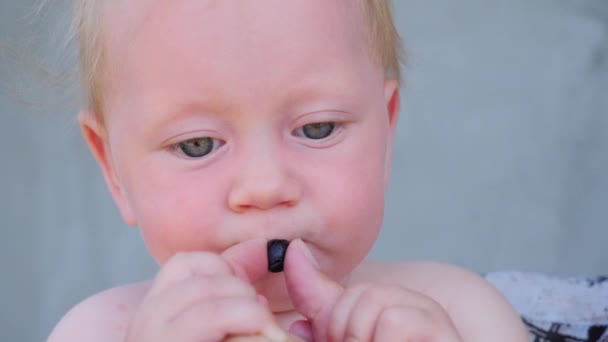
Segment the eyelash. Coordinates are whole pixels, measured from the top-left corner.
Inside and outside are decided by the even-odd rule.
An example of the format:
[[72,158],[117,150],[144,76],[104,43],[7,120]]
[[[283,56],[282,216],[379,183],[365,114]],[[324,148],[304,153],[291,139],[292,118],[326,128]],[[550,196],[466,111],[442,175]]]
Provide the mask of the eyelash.
[[[206,157],[216,151],[223,146],[225,142],[216,138],[205,136],[195,137],[180,141],[169,146],[170,150],[175,153],[180,155],[185,158],[190,159],[201,159]],[[332,121],[324,121],[320,122],[316,122],[304,125],[301,126],[292,131],[292,135],[314,143],[322,143],[331,139],[343,129],[344,123]],[[209,149],[209,151],[199,156],[192,156],[185,152],[184,149],[185,144],[203,140],[210,139],[212,145]],[[329,125],[331,126],[326,136],[319,138],[314,138],[306,137],[305,129],[307,127],[315,129],[319,129],[319,125]]]
[[[324,122],[319,122],[307,124],[299,127],[293,131],[292,130],[292,135],[302,137],[307,140],[315,141],[316,142],[320,142],[325,141],[336,135],[337,131],[338,133],[344,124],[338,122],[332,121],[322,121]],[[314,138],[306,136],[306,127],[313,129],[322,130],[321,125],[330,125],[328,134],[320,138]]]
[[[185,158],[192,159],[199,159],[204,158],[216,151],[226,143],[216,138],[207,137],[203,136],[201,137],[195,137],[180,141],[170,146],[171,151],[180,155]],[[199,156],[194,156],[190,155],[184,151],[184,149],[187,143],[198,142],[202,141],[207,139],[211,139],[211,146],[206,149],[209,151]]]

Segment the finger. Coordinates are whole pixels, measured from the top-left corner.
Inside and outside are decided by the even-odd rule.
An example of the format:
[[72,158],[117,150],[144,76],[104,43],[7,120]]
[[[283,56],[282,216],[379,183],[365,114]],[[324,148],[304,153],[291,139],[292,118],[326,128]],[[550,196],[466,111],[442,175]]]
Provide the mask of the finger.
[[163,311],[171,319],[199,301],[211,298],[242,297],[257,299],[257,295],[255,290],[251,285],[240,279],[233,276],[217,276],[215,277],[197,277],[185,280],[171,288],[164,291],[159,294],[157,300],[158,309]]
[[267,273],[267,256],[266,247],[267,241],[261,238],[242,242],[227,249],[222,253],[222,257],[230,264],[238,276],[250,282],[254,282],[259,279]]
[[[254,336],[240,336],[230,337],[223,341],[225,342],[273,342],[267,338],[261,335],[256,335]],[[288,335],[287,338],[286,342],[307,342],[295,336],[291,335]]]
[[251,335],[249,336],[240,336],[228,337],[228,338],[223,341],[225,342],[270,342],[267,338],[260,335],[256,335],[252,336]]
[[234,274],[231,266],[217,254],[205,252],[182,252],[175,255],[163,266],[157,275],[148,294],[150,296],[156,295],[168,289],[185,280],[196,276],[215,275],[227,275]]
[[[418,341],[437,340],[436,327],[432,325],[430,320],[426,319],[425,314],[421,312],[419,308],[403,307],[390,307],[384,309],[381,313],[378,319],[373,341],[384,342],[388,342],[405,340]],[[453,341],[452,339],[444,340],[441,341]]]
[[315,258],[302,240],[296,239],[290,243],[285,260],[285,276],[287,287],[290,297],[295,309],[304,316],[312,323],[315,340],[323,341],[327,341],[327,333],[325,323],[328,319],[333,305],[340,296],[343,291],[343,287],[328,277],[319,270]]
[[[422,315],[425,301],[420,300],[419,296],[413,294],[398,286],[369,286],[360,292],[354,303],[348,303],[351,305],[345,326],[335,328],[340,329],[344,329],[338,340],[345,340],[347,337],[355,340],[368,341],[372,340],[381,315],[385,309],[395,306],[403,306],[418,310]],[[340,321],[332,319],[332,323]]]
[[291,335],[296,336],[303,342],[310,342],[314,341],[313,330],[312,332],[312,327],[309,321],[305,320],[299,320],[292,323],[288,331]]
[[293,335],[289,334],[288,337],[287,342],[310,342],[307,340],[305,340],[301,338],[298,336]]
[[287,341],[287,334],[279,328],[270,312],[263,304],[249,298],[239,297],[231,297],[206,300],[191,307],[178,316],[171,322],[172,330],[178,335],[172,340],[181,341],[216,341],[223,340],[231,335],[260,335],[271,341]]
[[342,295],[337,301],[332,309],[328,323],[328,341],[344,341],[350,316],[361,296],[371,285],[367,284],[361,284],[349,288],[344,291]]

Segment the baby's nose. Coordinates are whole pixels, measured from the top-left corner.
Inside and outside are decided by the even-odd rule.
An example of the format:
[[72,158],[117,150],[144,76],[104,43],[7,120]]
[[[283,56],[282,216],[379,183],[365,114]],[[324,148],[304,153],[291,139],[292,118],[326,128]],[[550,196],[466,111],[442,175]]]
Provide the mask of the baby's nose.
[[230,209],[236,212],[244,212],[251,209],[266,210],[279,206],[290,207],[294,206],[300,201],[301,195],[301,188],[295,177],[289,174],[285,168],[276,160],[269,160],[260,159],[249,162],[251,163],[238,171],[238,176],[229,193],[228,202]]

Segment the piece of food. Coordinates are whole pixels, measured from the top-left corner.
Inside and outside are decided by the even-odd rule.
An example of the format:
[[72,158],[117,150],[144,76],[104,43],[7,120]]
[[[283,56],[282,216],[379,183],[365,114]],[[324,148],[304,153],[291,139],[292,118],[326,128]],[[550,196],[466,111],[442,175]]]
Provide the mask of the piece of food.
[[283,271],[283,266],[286,253],[289,244],[288,240],[275,239],[268,241],[267,246],[268,270],[273,273],[278,273]]

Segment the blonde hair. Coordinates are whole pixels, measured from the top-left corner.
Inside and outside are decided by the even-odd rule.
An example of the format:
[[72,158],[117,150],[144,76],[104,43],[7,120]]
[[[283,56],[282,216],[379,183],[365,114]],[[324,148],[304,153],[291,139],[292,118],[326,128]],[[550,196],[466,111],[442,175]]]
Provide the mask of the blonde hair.
[[[104,62],[103,33],[103,13],[102,0],[75,0],[74,15],[72,26],[72,32],[78,37],[80,70],[86,93],[88,109],[92,111],[98,115],[99,120],[103,122],[103,96],[102,91]],[[402,41],[395,26],[392,15],[391,0],[360,0],[367,27],[367,41],[371,59],[384,69],[385,76],[402,82],[401,63],[405,63],[405,55]]]

